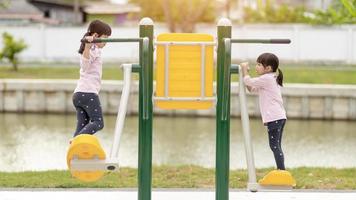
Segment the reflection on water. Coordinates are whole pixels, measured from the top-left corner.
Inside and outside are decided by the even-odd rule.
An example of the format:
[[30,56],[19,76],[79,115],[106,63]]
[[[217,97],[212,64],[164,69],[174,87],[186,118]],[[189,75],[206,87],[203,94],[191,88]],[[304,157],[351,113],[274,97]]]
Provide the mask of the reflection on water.
[[[46,170],[51,169],[66,169],[66,163],[65,159],[68,142],[72,135],[76,120],[74,115],[49,115],[27,114],[0,114],[0,171]],[[352,121],[288,120],[286,125],[282,143],[285,155],[287,167],[308,166],[335,167],[356,167],[356,131],[356,123]],[[165,164],[172,165],[192,164],[211,168],[215,167],[215,118],[186,118],[154,117],[153,144],[153,165],[160,165]],[[121,166],[137,167],[138,141],[138,117],[128,117],[126,122],[120,145],[120,161]],[[274,160],[268,144],[265,128],[261,123],[260,119],[250,121],[255,155],[255,162],[257,167],[267,167],[274,166]],[[231,141],[230,164],[232,169],[246,167],[245,157],[240,120],[236,118],[231,120]],[[105,128],[97,134],[106,152],[110,151],[116,116],[105,116]]]

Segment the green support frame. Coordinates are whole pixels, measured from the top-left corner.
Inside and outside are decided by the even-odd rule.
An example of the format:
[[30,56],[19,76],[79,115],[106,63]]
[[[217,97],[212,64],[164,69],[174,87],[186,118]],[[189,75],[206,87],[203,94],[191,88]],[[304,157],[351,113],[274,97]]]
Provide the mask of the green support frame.
[[[222,19],[218,22],[217,33],[217,95],[216,118],[216,188],[215,200],[229,200],[229,184],[230,128],[230,100],[231,74],[238,73],[238,67],[235,65],[231,65],[231,43],[290,43],[290,40],[282,39],[267,40],[255,39],[231,39],[231,31],[232,27],[229,19]],[[151,200],[152,176],[152,132],[153,110],[152,93],[153,95],[153,42],[154,30],[153,21],[149,18],[144,18],[140,21],[139,38],[117,38],[95,39],[93,43],[102,42],[139,42],[139,64],[133,64],[133,72],[139,73],[139,131],[138,142],[139,146],[138,155],[138,200]]]
[[[139,34],[139,38],[102,38],[96,39],[91,43],[110,42],[116,42],[120,43],[129,42],[139,42],[139,64],[133,64],[133,72],[139,73],[139,133],[138,142],[139,146],[138,157],[138,200],[151,200],[152,168],[152,126],[153,106],[152,102],[153,82],[153,36],[154,32],[153,21],[149,18],[144,18],[140,21]],[[83,39],[82,42],[88,42]]]
[[225,41],[231,39],[231,25],[230,21],[220,20],[218,24],[217,31],[218,46],[217,47],[217,95],[216,118],[216,176],[215,180],[216,188],[215,200],[229,200],[229,178],[230,134],[230,92],[231,78],[230,73],[231,57],[231,53],[225,54],[231,51],[230,46],[226,46]]
[[[141,71],[139,77],[139,138],[138,145],[139,143],[138,158],[138,200],[151,200],[152,169],[152,127],[153,107],[152,103],[153,81],[153,35],[154,33],[153,28],[153,22],[150,18],[145,18],[140,21],[140,30],[139,34],[140,38],[145,38],[149,43],[140,43],[140,65],[142,66]],[[148,44],[148,46],[144,46],[144,44]]]

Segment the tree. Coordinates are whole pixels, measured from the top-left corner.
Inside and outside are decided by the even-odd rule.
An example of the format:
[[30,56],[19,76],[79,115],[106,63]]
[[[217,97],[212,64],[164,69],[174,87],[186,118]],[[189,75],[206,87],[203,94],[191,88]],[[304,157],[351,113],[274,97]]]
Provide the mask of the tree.
[[315,24],[324,24],[328,25],[337,24],[355,24],[356,22],[356,0],[334,0],[328,8],[328,9],[324,11],[322,10],[315,10],[313,18],[310,19],[310,23]]
[[4,58],[8,59],[11,63],[14,70],[17,71],[18,69],[18,61],[19,63],[18,54],[21,52],[28,47],[22,39],[16,41],[13,37],[13,36],[6,32],[4,32],[2,36],[3,38],[3,48],[0,52],[0,60],[2,60]]
[[0,9],[5,9],[9,6],[10,2],[10,0],[1,0],[0,3]]
[[356,17],[356,0],[340,0],[342,4],[344,7],[352,17]]
[[130,2],[138,4],[142,8],[141,17],[150,17],[157,21],[165,21],[171,33],[172,32],[194,32],[195,26],[198,22],[213,22],[215,19],[215,0],[153,0],[149,1],[145,0],[130,0]]

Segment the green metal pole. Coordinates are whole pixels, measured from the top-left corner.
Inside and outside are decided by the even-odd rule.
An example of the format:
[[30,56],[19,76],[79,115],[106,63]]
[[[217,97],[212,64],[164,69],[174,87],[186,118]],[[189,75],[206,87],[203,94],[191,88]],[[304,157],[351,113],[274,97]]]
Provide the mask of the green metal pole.
[[216,200],[229,200],[229,164],[230,124],[230,69],[231,59],[228,59],[226,55],[225,38],[231,39],[231,24],[230,20],[224,18],[219,20],[217,30],[218,41],[217,58],[217,90],[216,127],[216,181]]
[[232,39],[231,42],[234,43],[259,43],[276,44],[290,44],[291,42],[291,40],[289,39]]
[[[96,38],[98,39],[94,39],[91,43],[96,43],[107,42],[105,43],[117,42],[121,43],[126,42],[140,42],[141,40],[141,38]],[[81,42],[89,42],[85,39],[82,39]]]
[[153,30],[154,32],[153,21],[149,18],[143,18],[140,22],[140,32],[139,34],[140,38],[144,38],[142,42],[140,42],[140,59],[139,63],[141,67],[141,70],[139,78],[139,139],[138,146],[139,144],[138,157],[138,200],[151,200],[152,167],[152,127],[153,107],[152,103],[153,81]]

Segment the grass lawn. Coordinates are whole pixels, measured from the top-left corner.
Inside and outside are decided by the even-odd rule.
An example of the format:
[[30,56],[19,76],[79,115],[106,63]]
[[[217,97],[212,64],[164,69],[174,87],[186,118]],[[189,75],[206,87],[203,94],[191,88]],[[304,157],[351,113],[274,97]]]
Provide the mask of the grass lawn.
[[[91,183],[84,183],[77,180],[73,179],[68,171],[54,171],[32,172],[26,172],[10,173],[0,172],[0,187],[43,188],[129,188],[133,188],[137,187],[137,170],[132,168],[121,168],[120,172],[107,174],[102,179],[97,182]],[[182,166],[178,167],[168,166],[161,166],[159,167],[153,166],[153,179],[152,183],[154,188],[215,188],[215,173],[214,169],[210,169],[194,166]],[[294,168],[289,170],[293,175],[297,182],[297,189],[329,189],[352,190],[356,190],[356,168],[341,169],[327,168],[311,168],[303,167],[301,168]],[[232,170],[230,173],[230,188],[246,188],[247,177],[246,170]],[[256,175],[260,178],[272,169],[259,169]]]
[[[50,67],[32,67],[20,68],[17,72],[8,67],[0,67],[0,78],[15,79],[79,79],[79,68],[73,65],[73,66]],[[103,69],[103,79],[110,80],[122,80],[123,75],[122,71],[119,67],[109,66]]]
[[[342,67],[318,66],[298,66],[294,65],[288,66],[283,66],[284,79],[284,83],[308,83],[331,84],[356,84],[356,66]],[[8,66],[0,65],[0,78],[17,79],[77,79],[79,76],[79,66],[67,64],[69,65],[54,66],[48,67],[41,63],[38,67],[19,67],[19,71],[15,72]],[[112,64],[104,65],[103,72],[103,80],[122,80],[122,71],[119,67]],[[233,82],[237,80],[237,77],[235,74],[232,78]],[[138,75],[134,74],[134,79],[137,79]],[[254,72],[250,72],[254,76]]]

